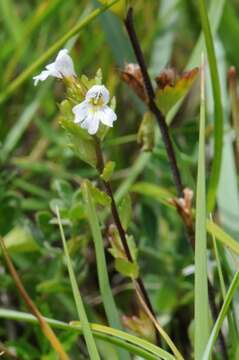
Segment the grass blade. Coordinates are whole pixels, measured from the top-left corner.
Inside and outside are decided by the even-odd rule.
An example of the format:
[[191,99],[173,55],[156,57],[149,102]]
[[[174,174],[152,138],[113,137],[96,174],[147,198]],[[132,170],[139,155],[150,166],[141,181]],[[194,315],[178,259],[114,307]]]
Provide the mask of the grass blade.
[[57,41],[41,56],[32,64],[25,70],[14,80],[12,82],[4,91],[0,93],[0,104],[6,101],[15,90],[22,85],[22,83],[28,79],[29,77],[33,75],[37,68],[41,66],[65,44],[68,40],[79,32],[98,16],[109,8],[115,3],[120,0],[113,0],[106,5],[101,7],[102,8],[97,9],[90,14],[78,24],[76,25],[64,35]]
[[227,247],[236,254],[239,255],[239,243],[223,230],[223,229],[213,222],[209,221],[207,221],[207,231],[216,237],[216,239],[220,241],[223,245]]
[[95,360],[100,360],[100,358],[90,327],[84,306],[80,292],[77,283],[69,254],[65,237],[60,217],[59,209],[57,207],[56,210],[57,218],[60,231],[66,259],[69,275],[75,302],[79,318],[82,324],[82,329],[83,335],[85,339],[89,355],[90,355],[90,359]]
[[209,331],[208,326],[208,316],[209,312],[208,305],[208,293],[207,270],[206,224],[206,197],[205,174],[205,97],[204,90],[205,86],[204,73],[204,69],[201,70],[201,97],[200,120],[199,150],[198,163],[197,187],[196,204],[196,214],[195,237],[195,360],[201,360],[207,343]]
[[[99,281],[100,290],[107,318],[111,327],[121,329],[121,326],[118,312],[112,293],[109,281],[103,243],[100,227],[95,207],[90,191],[89,187],[86,181],[81,185],[84,200],[86,208],[87,216],[90,226],[94,242],[96,257],[97,266],[97,270]],[[124,354],[120,353],[121,359],[129,359],[128,355],[125,352]]]
[[208,209],[210,213],[213,210],[215,205],[217,190],[220,175],[221,163],[222,159],[223,137],[223,112],[221,96],[221,91],[218,70],[214,46],[211,28],[209,22],[205,0],[198,0],[199,10],[206,46],[209,64],[212,86],[214,102],[214,156],[213,158],[211,175],[209,183],[208,196]]
[[217,320],[214,326],[212,331],[205,351],[202,358],[204,360],[209,360],[213,350],[214,345],[221,327],[226,316],[234,294],[236,290],[239,285],[239,270],[234,276],[234,277],[227,293],[222,307]]
[[[145,340],[135,336],[122,331],[105,326],[97,324],[91,324],[92,333],[96,338],[101,339],[107,342],[111,343],[116,344],[121,347],[132,351],[132,353],[143,356],[144,359],[155,360],[161,359],[166,360],[175,360],[174,356],[164,350]],[[8,309],[0,308],[0,318],[2,318],[35,324],[37,323],[37,319],[33,316],[31,314]],[[69,331],[76,331],[80,333],[82,332],[82,327],[80,323],[76,325],[70,324],[57,320],[48,318],[44,318],[47,323],[53,327],[64,330]]]

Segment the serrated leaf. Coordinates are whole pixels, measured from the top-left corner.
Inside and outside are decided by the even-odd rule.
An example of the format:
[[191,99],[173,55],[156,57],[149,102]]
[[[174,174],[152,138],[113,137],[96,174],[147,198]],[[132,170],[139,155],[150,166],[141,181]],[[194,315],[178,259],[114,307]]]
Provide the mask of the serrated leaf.
[[138,266],[136,262],[131,262],[125,259],[119,258],[118,257],[115,261],[115,266],[116,270],[125,276],[135,279],[138,277],[139,273],[139,271]]
[[108,161],[105,166],[101,175],[100,175],[103,180],[107,182],[109,181],[113,173],[115,166],[115,162],[111,161]]
[[97,162],[97,158],[95,148],[95,143],[94,138],[89,135],[88,135],[87,131],[83,129],[78,125],[76,124],[71,120],[62,117],[60,120],[60,124],[66,131],[70,140],[70,144],[69,145],[79,158],[93,167],[96,167]]
[[124,230],[128,230],[127,229],[131,220],[132,213],[132,209],[131,198],[129,194],[127,194],[122,200],[119,205],[118,209],[120,217]]
[[195,80],[198,73],[198,68],[195,68],[185,73],[178,79],[174,85],[170,84],[168,84],[162,88],[157,88],[156,93],[156,103],[159,108],[164,115],[166,115],[171,108],[187,93]]
[[111,225],[108,231],[109,239],[111,246],[108,250],[115,259],[119,258],[126,259],[127,259],[127,257],[124,250],[117,228],[113,225]]
[[109,206],[111,204],[111,200],[109,196],[104,192],[95,187],[92,183],[88,182],[91,194],[95,202],[96,203],[103,206]]

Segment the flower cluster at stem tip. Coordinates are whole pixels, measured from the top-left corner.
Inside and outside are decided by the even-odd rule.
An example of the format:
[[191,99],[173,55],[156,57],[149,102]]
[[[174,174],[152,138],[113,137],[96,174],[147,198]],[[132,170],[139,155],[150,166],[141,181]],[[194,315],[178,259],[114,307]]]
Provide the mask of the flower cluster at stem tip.
[[[73,107],[72,111],[74,115],[74,122],[80,125],[82,128],[87,130],[90,135],[96,134],[101,123],[109,127],[113,127],[113,124],[117,117],[114,111],[107,105],[110,99],[110,95],[108,89],[103,85],[93,85],[87,92],[85,96],[85,100]],[[45,70],[44,70],[38,75],[33,77],[34,85],[37,85],[39,81],[45,81],[49,76],[60,79],[69,78],[76,78],[73,61],[69,54],[67,49],[61,49],[59,52],[54,62],[47,65]]]

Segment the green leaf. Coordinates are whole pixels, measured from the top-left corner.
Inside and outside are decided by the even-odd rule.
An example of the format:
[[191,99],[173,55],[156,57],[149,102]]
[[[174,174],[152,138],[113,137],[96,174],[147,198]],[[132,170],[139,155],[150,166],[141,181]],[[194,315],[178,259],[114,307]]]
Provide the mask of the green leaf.
[[138,266],[136,262],[131,262],[126,259],[118,258],[115,261],[115,267],[117,271],[125,276],[129,277],[133,279],[137,279],[139,274],[139,270]]
[[198,73],[198,69],[196,68],[183,74],[173,85],[169,84],[168,84],[162,88],[157,87],[156,92],[156,101],[157,105],[163,114],[166,115],[171,108],[183,97],[184,97],[189,90],[196,78]]
[[100,176],[104,181],[108,182],[112,176],[112,175],[114,171],[116,163],[112,161],[108,161],[105,166],[101,175]]
[[127,235],[126,238],[129,249],[132,257],[133,261],[137,261],[138,249],[136,245],[134,237],[131,235]]
[[100,190],[92,184],[93,183],[88,182],[88,185],[92,196],[96,204],[98,204],[104,206],[110,206],[111,202],[111,198],[104,192]]
[[232,251],[239,256],[239,243],[224,231],[223,229],[213,222],[209,220],[207,222],[207,231],[217,238],[216,239],[220,241],[223,245],[227,247]]
[[73,194],[73,190],[70,184],[70,183],[65,180],[59,179],[55,179],[53,183],[53,189],[56,191],[60,198],[70,200]]
[[205,90],[204,69],[202,69],[201,76],[201,96],[200,119],[199,147],[198,164],[197,184],[196,205],[195,243],[195,323],[195,332],[194,336],[195,352],[195,360],[201,360],[209,337],[209,320],[208,297],[207,261],[207,247],[206,224],[206,190],[205,157]]
[[223,109],[222,104],[220,82],[217,62],[213,40],[212,32],[208,16],[208,11],[205,0],[198,0],[199,12],[206,45],[207,52],[210,71],[213,94],[214,102],[214,153],[212,166],[211,175],[209,183],[207,205],[209,213],[214,209],[217,191],[220,175],[222,157],[223,141]]
[[174,207],[173,206],[169,204],[169,200],[175,197],[175,195],[166,189],[160,186],[147,182],[138,182],[131,187],[131,192],[135,192],[140,194],[154,198],[154,199],[163,203],[166,205],[170,206]]
[[4,237],[4,241],[6,248],[10,251],[8,252],[21,253],[34,252],[39,251],[40,248],[38,244],[35,240],[30,230],[27,226],[16,226]]
[[86,215],[85,214],[85,210],[83,204],[78,202],[79,203],[74,204],[70,209],[68,215],[71,221],[72,220],[79,220],[84,219]]
[[213,350],[213,347],[215,343],[220,330],[224,320],[229,310],[229,309],[233,296],[239,285],[239,272],[236,272],[227,293],[221,309],[216,322],[211,333],[204,353],[202,357],[200,358],[203,360],[207,360],[211,359],[211,355]]
[[125,231],[126,231],[130,223],[132,215],[132,207],[131,198],[129,194],[127,194],[121,201],[119,204],[118,208],[119,214],[121,221],[123,227]]
[[151,112],[146,112],[140,125],[137,136],[137,141],[140,145],[142,151],[152,151],[154,147],[155,143],[155,121],[154,117]]
[[68,135],[70,140],[70,144],[69,145],[79,158],[93,167],[96,167],[97,162],[97,158],[95,148],[95,142],[93,138],[89,135],[88,135],[86,130],[83,129],[72,121],[72,119],[68,119],[63,117],[60,120],[60,124],[66,131]]

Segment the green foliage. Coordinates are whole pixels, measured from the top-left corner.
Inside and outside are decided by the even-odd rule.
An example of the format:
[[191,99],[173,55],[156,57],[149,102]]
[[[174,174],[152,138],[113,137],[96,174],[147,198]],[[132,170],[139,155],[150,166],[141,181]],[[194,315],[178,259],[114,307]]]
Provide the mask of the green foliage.
[[115,267],[117,271],[125,276],[135,279],[137,278],[139,274],[139,270],[137,264],[138,263],[128,261],[128,260],[120,258],[116,258],[115,263]]
[[[72,360],[88,356],[86,343],[80,337],[83,333],[83,323],[79,321],[76,306],[79,302],[79,288],[88,321],[88,334],[92,335],[102,360],[127,359],[131,356],[146,359],[176,359],[166,349],[164,341],[162,347],[152,343],[155,339],[154,325],[146,313],[141,317],[142,308],[134,289],[137,278],[141,277],[160,325],[173,339],[174,346],[181,350],[185,359],[193,358],[196,346],[196,357],[208,359],[212,353],[216,360],[221,360],[222,354],[217,351],[219,347],[219,333],[225,318],[229,324],[223,331],[229,360],[238,358],[238,281],[237,266],[239,253],[238,236],[238,154],[232,134],[237,125],[229,120],[236,115],[238,76],[234,74],[234,90],[228,90],[227,71],[232,64],[239,70],[238,50],[235,45],[239,34],[238,5],[236,0],[187,1],[169,0],[149,1],[45,0],[28,1],[0,0],[1,41],[0,64],[0,232],[29,295],[50,324],[56,328],[58,338]],[[196,256],[189,245],[179,209],[187,210],[184,198],[177,198],[169,161],[158,125],[145,103],[141,102],[121,79],[120,74],[125,64],[135,62],[133,51],[122,20],[128,5],[133,6],[135,26],[156,94],[155,100],[167,121],[184,187],[189,187],[197,197],[192,199],[192,227],[196,226]],[[55,359],[55,355],[32,315],[27,313],[4,262],[1,260],[0,273],[1,292],[0,301],[0,354],[3,346],[21,359]],[[112,129],[102,124],[95,138],[74,122],[72,107],[84,100],[86,92],[95,84],[104,84],[110,91],[109,106],[116,112],[117,118]],[[74,63],[77,77],[62,80],[50,78],[34,88],[32,77],[54,60],[58,51],[63,47],[68,49]],[[204,149],[202,145],[202,128],[199,132],[199,92],[198,69],[202,50],[206,53],[213,87],[212,92],[209,73],[206,69],[205,113],[207,117]],[[206,316],[208,312],[206,261],[219,312],[218,319],[209,318],[211,329],[208,337]],[[133,261],[128,260],[112,211],[112,197],[105,193],[104,182],[110,182],[119,217]],[[214,220],[210,221],[205,214],[205,183],[209,193],[208,204]],[[62,245],[58,229],[57,206],[67,242]],[[176,74],[169,83],[162,85],[162,74],[171,73]],[[206,230],[209,239],[214,236],[213,249],[210,241],[206,249]],[[66,265],[71,269],[71,282],[68,275]],[[113,6],[110,12],[102,3]],[[197,279],[195,291],[193,281],[194,273]],[[229,100],[229,91],[233,98],[233,105]],[[103,164],[98,147],[102,148]],[[127,330],[136,332],[137,336],[129,334]],[[128,327],[122,319],[128,318]],[[198,164],[200,168],[197,184]]]
[[132,219],[132,205],[131,198],[129,194],[127,194],[121,201],[119,204],[119,213],[122,225],[125,231],[126,231]]
[[[198,159],[197,185],[196,204],[195,236],[195,331],[194,335],[195,353],[195,360],[201,360],[208,338],[209,332],[209,318],[208,295],[207,260],[207,242],[206,219],[206,193],[205,170],[205,128],[206,124],[205,109],[205,69],[202,69],[201,76],[201,93],[200,116],[199,148]],[[204,65],[204,58],[202,55],[202,68]]]
[[5,235],[4,240],[6,246],[10,253],[20,253],[37,252],[41,249],[40,248],[37,242],[34,238],[31,232],[30,228],[27,228],[29,227],[22,225],[24,226],[17,226],[13,228],[10,232]]
[[146,112],[140,125],[137,136],[137,141],[141,146],[142,151],[152,151],[154,147],[155,143],[155,121],[152,114],[150,112]]
[[103,180],[107,182],[109,181],[113,174],[115,166],[115,162],[111,161],[108,161],[105,166],[101,175],[100,175]]
[[175,79],[173,83],[171,83],[161,86],[158,87],[156,91],[156,102],[159,108],[165,116],[170,110],[180,99],[184,97],[191,87],[196,78],[198,73],[198,69],[194,69],[192,70],[187,72],[177,79]]
[[66,99],[61,105],[62,118],[60,120],[60,124],[64,129],[68,135],[70,142],[68,145],[79,157],[80,159],[94,167],[96,167],[97,161],[97,157],[95,147],[95,140],[89,135],[88,135],[87,131],[83,129],[73,122],[73,115],[71,110],[72,106]]

